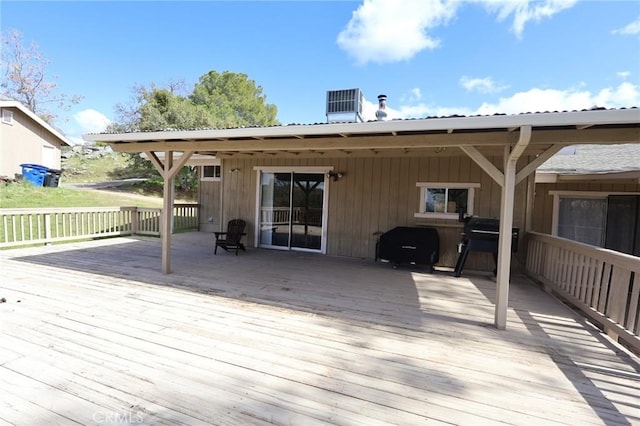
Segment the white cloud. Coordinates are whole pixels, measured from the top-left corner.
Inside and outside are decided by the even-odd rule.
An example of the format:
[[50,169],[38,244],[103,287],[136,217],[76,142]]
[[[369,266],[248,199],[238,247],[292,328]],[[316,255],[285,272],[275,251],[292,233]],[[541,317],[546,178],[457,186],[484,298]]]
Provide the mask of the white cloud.
[[[485,6],[489,13],[496,14],[499,21],[513,17],[512,30],[518,38],[522,36],[525,25],[530,21],[541,21],[575,5],[578,0],[470,0],[466,1],[460,0],[363,0],[362,4],[353,12],[350,20],[337,37],[337,45],[345,51],[361,66],[370,62],[383,64],[408,60],[425,49],[434,49],[440,47],[440,41],[429,33],[436,28],[446,24],[455,17],[459,7],[466,3],[477,3]],[[623,30],[630,31],[634,29],[634,23],[630,25]]]
[[475,78],[464,76],[460,80],[460,84],[468,91],[476,91],[480,93],[497,93],[507,88],[507,86],[501,85],[496,84],[490,77],[479,78]]
[[636,20],[621,28],[612,31],[613,34],[626,35],[635,35],[640,34],[640,18],[639,16]]
[[401,95],[400,100],[399,98],[399,103],[412,103],[419,102],[422,98],[422,92],[420,88],[416,87],[416,88],[411,89],[406,93]]
[[513,114],[527,112],[559,111],[588,109],[595,106],[609,108],[630,107],[640,105],[640,92],[639,87],[627,82],[623,82],[618,87],[601,89],[598,93],[592,93],[586,90],[571,89],[565,90],[533,88],[527,91],[517,93],[507,98],[500,98],[497,103],[484,103],[474,112],[481,115],[500,113]]
[[622,79],[627,79],[630,75],[631,73],[628,71],[621,71],[616,73],[617,77],[621,78]]
[[92,109],[85,109],[73,115],[74,122],[79,126],[81,133],[96,133],[103,132],[110,123],[111,125],[111,120],[101,113]]
[[513,16],[512,30],[518,38],[522,37],[525,25],[530,21],[539,21],[545,18],[549,18],[558,13],[575,5],[578,0],[546,0],[542,1],[538,0],[475,0],[479,3],[482,3],[489,12],[497,14],[497,20],[502,21]]
[[607,108],[628,108],[640,105],[640,87],[628,82],[624,82],[615,87],[611,87],[602,89],[596,93],[592,93],[580,85],[576,88],[572,88],[564,90],[535,88],[506,97],[502,97],[495,103],[486,102],[476,109],[464,107],[433,105],[422,103],[400,105],[396,111],[397,118],[447,117],[454,115],[470,116],[475,115],[490,115],[498,113],[513,114],[534,112],[584,110],[595,106]]
[[458,2],[454,0],[364,0],[363,4],[355,11],[345,29],[340,32],[337,38],[338,45],[356,60],[358,64],[363,65],[370,62],[382,63],[395,62],[409,59],[419,52],[425,49],[436,49],[439,45],[439,41],[427,34],[427,30],[434,28],[447,22],[455,15]]

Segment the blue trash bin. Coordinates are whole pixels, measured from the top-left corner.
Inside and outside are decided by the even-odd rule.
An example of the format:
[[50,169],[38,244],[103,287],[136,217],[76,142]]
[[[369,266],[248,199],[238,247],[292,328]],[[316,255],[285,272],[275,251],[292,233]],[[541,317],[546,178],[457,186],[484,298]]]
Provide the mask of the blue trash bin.
[[21,164],[23,178],[30,182],[36,186],[43,186],[49,168],[41,165],[33,164]]

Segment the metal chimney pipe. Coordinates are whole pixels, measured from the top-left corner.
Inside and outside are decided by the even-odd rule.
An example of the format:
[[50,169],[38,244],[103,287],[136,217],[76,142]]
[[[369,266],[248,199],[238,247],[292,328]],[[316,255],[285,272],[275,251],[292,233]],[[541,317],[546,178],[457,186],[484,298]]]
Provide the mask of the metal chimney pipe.
[[376,112],[376,119],[379,121],[385,121],[388,119],[386,109],[386,104],[387,96],[383,94],[382,94],[378,96],[379,106],[378,110]]

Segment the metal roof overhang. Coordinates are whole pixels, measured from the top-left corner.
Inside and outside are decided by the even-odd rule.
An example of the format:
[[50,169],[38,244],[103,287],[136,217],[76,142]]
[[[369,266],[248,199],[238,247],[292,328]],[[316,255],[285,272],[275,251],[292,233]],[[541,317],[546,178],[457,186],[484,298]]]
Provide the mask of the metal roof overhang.
[[493,152],[502,154],[505,146],[511,146],[517,143],[521,126],[532,126],[531,140],[524,155],[537,155],[553,145],[635,143],[640,143],[640,109],[628,109],[583,111],[510,115],[434,118],[358,123],[341,123],[222,129],[174,130],[112,134],[90,134],[84,136],[84,140],[107,143],[117,152],[187,152],[214,155],[221,158],[237,155],[270,155],[285,154],[309,156],[325,156],[376,155],[380,152],[397,153],[403,155],[422,154],[451,147],[473,146],[486,154]]

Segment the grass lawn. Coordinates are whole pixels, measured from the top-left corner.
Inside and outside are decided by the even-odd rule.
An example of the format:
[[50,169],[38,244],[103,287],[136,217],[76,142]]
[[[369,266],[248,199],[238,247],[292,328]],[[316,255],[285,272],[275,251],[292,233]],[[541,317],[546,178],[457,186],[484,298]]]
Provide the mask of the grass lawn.
[[111,207],[115,206],[138,207],[147,207],[158,208],[162,207],[162,199],[123,192],[117,192],[98,190],[86,190],[57,187],[37,187],[25,181],[0,185],[0,208],[34,208],[57,207]]

